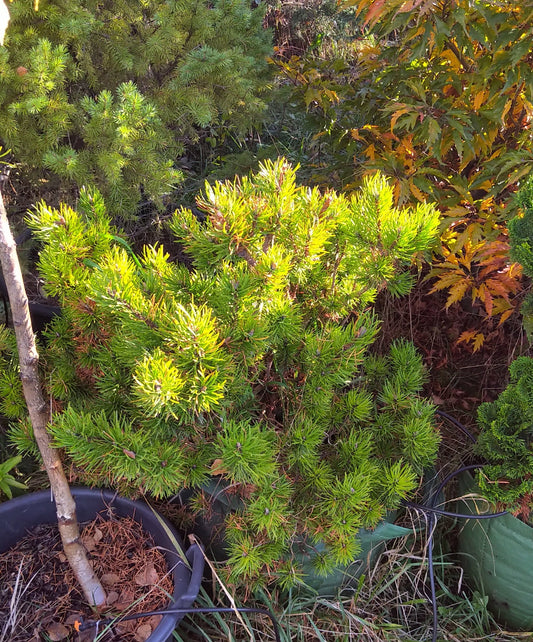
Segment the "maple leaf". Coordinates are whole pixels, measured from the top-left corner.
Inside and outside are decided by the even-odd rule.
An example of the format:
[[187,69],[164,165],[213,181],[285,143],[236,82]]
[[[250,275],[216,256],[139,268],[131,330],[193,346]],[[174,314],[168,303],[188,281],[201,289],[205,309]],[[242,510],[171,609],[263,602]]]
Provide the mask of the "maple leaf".
[[459,301],[463,298],[465,294],[470,288],[472,284],[469,279],[464,279],[454,284],[449,290],[449,294],[446,302],[445,307],[447,309],[453,304]]
[[485,338],[484,334],[475,330],[468,330],[463,332],[457,340],[456,345],[463,343],[471,344],[474,352],[478,351],[482,346],[484,344]]

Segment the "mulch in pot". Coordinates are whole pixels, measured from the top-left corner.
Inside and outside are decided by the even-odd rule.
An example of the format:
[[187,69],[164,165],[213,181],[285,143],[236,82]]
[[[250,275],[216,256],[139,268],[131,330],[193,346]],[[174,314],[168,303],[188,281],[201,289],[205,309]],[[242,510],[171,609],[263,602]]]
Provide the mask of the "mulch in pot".
[[[18,542],[17,546],[0,555],[0,642],[40,642],[45,640],[87,642],[100,632],[99,642],[144,642],[160,621],[161,615],[116,624],[103,635],[102,626],[98,632],[94,628],[80,633],[76,632],[76,621],[98,619],[86,602],[62,550],[59,533],[56,525],[41,525]],[[152,539],[133,518],[105,519],[98,517],[82,527],[82,539],[94,569],[107,592],[109,605],[98,617],[111,617],[121,613],[144,612],[166,608],[173,590],[173,581],[162,552],[156,548]]]

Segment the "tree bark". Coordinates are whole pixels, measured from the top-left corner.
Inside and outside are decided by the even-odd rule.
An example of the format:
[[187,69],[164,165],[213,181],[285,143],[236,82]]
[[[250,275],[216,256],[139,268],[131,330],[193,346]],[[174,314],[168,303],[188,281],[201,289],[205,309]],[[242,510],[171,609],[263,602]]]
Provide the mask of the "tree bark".
[[29,311],[28,301],[16,250],[16,245],[11,232],[2,196],[0,190],[0,262],[8,292],[19,357],[20,371],[24,394],[35,438],[38,445],[49,480],[56,505],[58,524],[64,551],[87,600],[93,606],[105,605],[106,595],[88,560],[80,538],[75,505],[58,451],[53,446],[47,428],[49,418],[47,404],[44,397],[39,376],[38,363],[39,359]]

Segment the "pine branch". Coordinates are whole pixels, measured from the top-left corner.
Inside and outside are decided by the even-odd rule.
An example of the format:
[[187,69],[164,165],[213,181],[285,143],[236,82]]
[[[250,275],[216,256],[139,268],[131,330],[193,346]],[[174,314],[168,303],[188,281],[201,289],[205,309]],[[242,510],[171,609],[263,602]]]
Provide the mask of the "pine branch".
[[0,261],[8,292],[17,344],[22,384],[34,433],[49,479],[55,501],[59,528],[65,554],[81,586],[86,598],[91,605],[99,606],[105,603],[106,595],[89,562],[81,542],[74,501],[62,465],[58,451],[53,448],[50,436],[47,431],[48,413],[40,382],[38,367],[39,357],[32,328],[27,298],[17,255],[15,242],[10,229],[2,196],[0,191]]
[[6,5],[3,0],[0,0],[0,46],[3,45],[4,35],[8,25],[10,17],[8,9]]

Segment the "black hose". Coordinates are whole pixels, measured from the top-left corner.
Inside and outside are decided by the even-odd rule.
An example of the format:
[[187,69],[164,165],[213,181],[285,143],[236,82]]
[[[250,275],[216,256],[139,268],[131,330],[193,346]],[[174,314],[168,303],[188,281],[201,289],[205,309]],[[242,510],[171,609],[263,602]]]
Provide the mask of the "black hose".
[[445,511],[432,507],[410,502],[404,502],[403,505],[410,508],[439,516],[444,516],[477,520],[488,519],[505,515],[508,511],[502,511],[502,512],[474,515],[462,514],[450,511]]
[[144,612],[111,618],[102,619],[95,621],[91,621],[81,622],[77,628],[81,631],[117,623],[127,621],[158,615],[177,614],[189,615],[196,613],[252,613],[265,615],[269,617],[273,625],[275,640],[277,642],[281,642],[280,631],[280,627],[274,615],[268,609],[234,607],[236,608],[222,607],[216,607],[196,608],[192,607],[187,609],[167,609]]
[[[428,518],[428,568],[430,583],[432,614],[432,642],[437,642],[438,628],[438,613],[435,582],[435,577],[433,559],[433,537],[439,515],[468,519],[488,519],[502,516],[508,513],[505,511],[480,515],[470,515],[441,510],[436,507],[439,495],[449,481],[461,473],[466,471],[480,468],[484,464],[474,464],[462,467],[450,473],[442,480],[437,488],[431,495],[427,505],[422,505],[407,501],[403,503],[405,506],[426,514]],[[472,443],[476,443],[476,438],[463,424],[453,417],[442,411],[437,410],[437,414],[449,421],[463,432],[469,439]]]
[[[449,481],[463,472],[480,468],[484,464],[472,464],[460,468],[448,474],[439,484],[436,490],[432,492],[427,505],[405,501],[403,505],[414,510],[424,513],[428,518],[428,569],[430,582],[432,613],[432,642],[437,642],[438,628],[438,615],[433,558],[433,536],[439,515],[467,519],[489,519],[505,515],[508,511],[478,515],[469,515],[447,511],[436,508],[439,495]],[[266,609],[217,607],[195,608],[185,609],[168,609],[145,612],[94,621],[83,622],[78,626],[79,631],[106,626],[123,621],[127,621],[155,615],[176,614],[191,615],[195,613],[230,613],[234,612],[263,614],[269,617],[273,625],[276,642],[281,642],[280,627],[274,615]],[[475,444],[476,438],[457,420],[446,413],[437,411],[439,415],[448,420],[457,427]]]
[[462,431],[469,439],[472,443],[476,443],[477,440],[475,436],[460,422],[457,419],[443,411],[439,410],[436,410],[436,414],[444,418],[449,421]]

